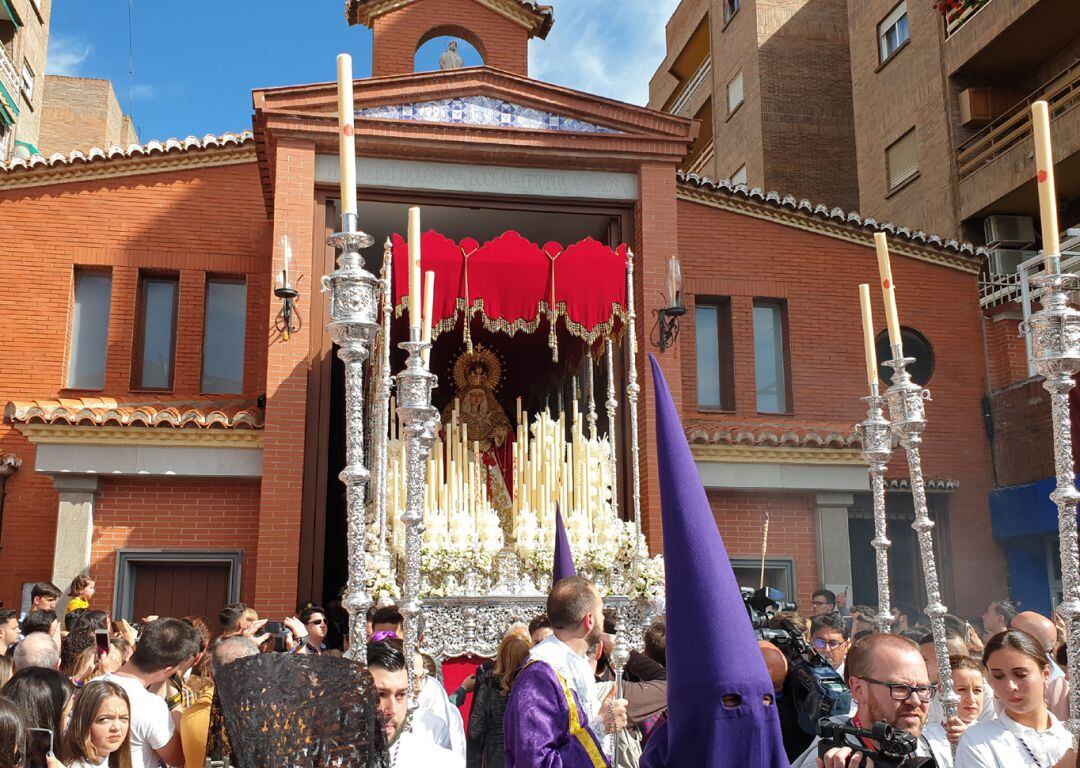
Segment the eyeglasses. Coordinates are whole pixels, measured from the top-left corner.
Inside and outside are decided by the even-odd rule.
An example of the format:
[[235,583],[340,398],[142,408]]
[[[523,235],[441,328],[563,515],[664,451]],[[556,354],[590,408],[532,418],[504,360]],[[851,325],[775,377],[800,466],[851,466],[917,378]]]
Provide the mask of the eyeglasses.
[[893,699],[897,701],[906,701],[913,693],[917,695],[920,702],[927,703],[933,700],[937,693],[937,687],[932,685],[916,686],[912,686],[905,684],[883,682],[875,679],[863,677],[861,679],[873,685],[883,686],[888,688]]
[[311,620],[306,623],[309,625],[326,626],[327,623],[325,619],[321,619],[319,620]]
[[826,601],[815,600],[810,604],[816,607],[820,607],[829,605],[833,604]]
[[820,638],[813,641],[814,647],[820,650],[829,649],[834,650],[844,645],[847,642],[843,640],[825,640]]

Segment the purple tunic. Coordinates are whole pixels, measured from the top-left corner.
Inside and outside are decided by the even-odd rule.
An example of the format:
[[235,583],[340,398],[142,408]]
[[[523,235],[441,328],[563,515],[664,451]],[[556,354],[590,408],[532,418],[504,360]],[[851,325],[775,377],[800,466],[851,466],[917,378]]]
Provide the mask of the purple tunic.
[[610,768],[599,741],[588,727],[584,712],[575,693],[548,663],[533,660],[524,666],[513,686],[504,718],[505,768]]

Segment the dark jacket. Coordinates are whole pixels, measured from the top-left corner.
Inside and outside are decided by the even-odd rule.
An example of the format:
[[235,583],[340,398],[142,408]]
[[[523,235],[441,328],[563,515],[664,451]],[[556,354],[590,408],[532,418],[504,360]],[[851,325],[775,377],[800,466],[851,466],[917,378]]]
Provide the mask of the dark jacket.
[[504,738],[503,723],[508,697],[503,694],[500,679],[494,675],[494,669],[484,669],[479,672],[473,692],[473,697],[466,736],[466,768],[504,768]]

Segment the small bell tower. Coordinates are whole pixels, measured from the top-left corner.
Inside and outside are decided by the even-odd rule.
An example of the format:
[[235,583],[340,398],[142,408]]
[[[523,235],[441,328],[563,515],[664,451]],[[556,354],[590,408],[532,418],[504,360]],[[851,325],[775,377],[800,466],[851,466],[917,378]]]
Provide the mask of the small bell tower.
[[365,25],[374,31],[372,73],[375,77],[413,73],[416,52],[425,43],[437,37],[450,36],[466,41],[476,49],[485,65],[524,76],[528,76],[528,41],[534,37],[545,39],[554,21],[552,8],[527,0],[346,0],[346,15],[349,25]]

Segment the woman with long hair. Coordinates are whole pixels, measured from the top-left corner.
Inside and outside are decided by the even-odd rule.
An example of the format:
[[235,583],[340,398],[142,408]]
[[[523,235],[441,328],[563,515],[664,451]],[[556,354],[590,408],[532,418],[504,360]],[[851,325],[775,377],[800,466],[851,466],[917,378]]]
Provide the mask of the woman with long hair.
[[85,685],[78,695],[73,708],[70,723],[63,739],[61,753],[68,768],[131,768],[130,729],[130,706],[127,694],[124,689],[112,682],[104,680],[95,680]]
[[504,764],[504,745],[503,718],[515,674],[528,657],[532,643],[524,633],[511,629],[503,638],[497,651],[495,668],[482,671],[476,681],[472,706],[470,711],[466,743],[466,768],[501,768]]
[[0,768],[23,768],[27,745],[27,731],[17,705],[7,698],[0,696]]
[[[18,671],[3,688],[3,696],[14,703],[23,716],[24,724],[30,729],[48,730],[52,735],[53,750],[59,743],[67,718],[68,709],[75,688],[69,680],[56,670],[40,668],[27,668]],[[51,768],[56,762],[45,743],[31,739],[27,750],[25,762],[27,768]]]
[[1075,768],[1077,756],[1071,747],[1072,738],[1064,726],[1045,706],[1045,691],[1050,672],[1049,662],[1039,641],[1023,631],[1009,629],[994,636],[987,642],[982,661],[989,674],[989,682],[1002,709],[997,718],[976,723],[961,736],[955,759],[955,768]]

